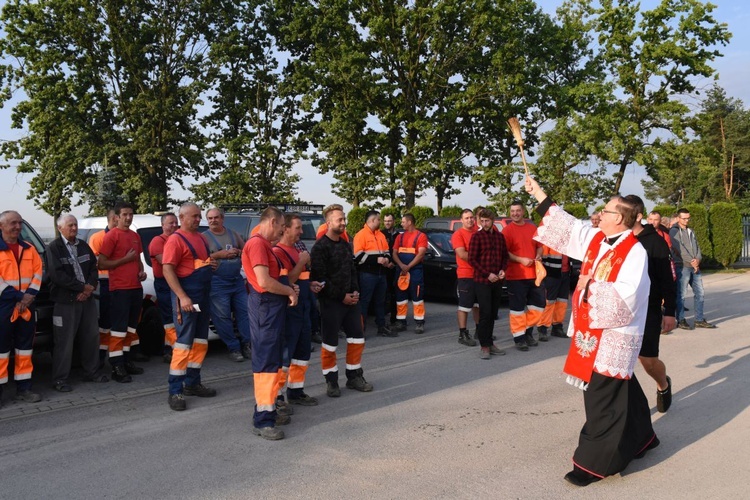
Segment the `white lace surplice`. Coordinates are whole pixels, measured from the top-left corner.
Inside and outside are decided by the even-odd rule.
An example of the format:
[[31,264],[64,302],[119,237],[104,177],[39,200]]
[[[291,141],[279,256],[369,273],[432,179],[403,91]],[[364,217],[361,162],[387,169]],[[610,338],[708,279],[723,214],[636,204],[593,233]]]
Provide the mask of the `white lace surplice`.
[[[645,325],[650,283],[647,266],[647,257],[645,249],[637,243],[628,254],[615,282],[595,281],[589,285],[589,296],[591,327],[604,329],[594,364],[595,372],[607,376],[630,377],[637,361]],[[574,259],[583,260],[587,249],[594,236],[599,230],[563,211],[560,207],[553,205],[545,215],[537,233],[536,240]],[[607,251],[624,239],[630,232],[626,231],[612,246],[603,241],[594,262],[594,268]],[[571,320],[567,336],[573,336],[573,325]]]

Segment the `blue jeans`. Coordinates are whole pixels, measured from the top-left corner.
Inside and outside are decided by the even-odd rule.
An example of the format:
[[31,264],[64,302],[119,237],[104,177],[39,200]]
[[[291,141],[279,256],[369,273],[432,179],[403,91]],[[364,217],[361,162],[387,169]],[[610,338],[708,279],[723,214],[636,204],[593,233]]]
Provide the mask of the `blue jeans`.
[[[250,331],[248,318],[247,301],[248,296],[244,281],[241,276],[231,279],[214,276],[211,286],[211,316],[216,332],[230,351],[240,351],[241,344],[250,343]],[[232,317],[232,310],[236,320],[240,339],[235,335]]]
[[367,316],[370,302],[374,300],[374,307],[377,327],[385,327],[385,299],[387,283],[385,274],[380,275],[362,272],[359,275],[360,294],[359,307],[365,323]]
[[676,321],[684,320],[684,300],[688,290],[689,284],[692,288],[694,295],[695,321],[704,321],[704,292],[702,280],[702,275],[700,271],[695,272],[692,267],[685,267],[677,266],[676,271],[678,287],[677,294],[676,312],[677,316]]

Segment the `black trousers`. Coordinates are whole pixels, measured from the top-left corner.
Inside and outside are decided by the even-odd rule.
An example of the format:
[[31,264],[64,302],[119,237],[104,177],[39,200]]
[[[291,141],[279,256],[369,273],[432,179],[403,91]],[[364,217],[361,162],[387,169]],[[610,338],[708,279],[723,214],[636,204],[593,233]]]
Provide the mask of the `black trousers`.
[[502,281],[490,284],[481,283],[474,281],[474,288],[476,300],[479,306],[479,314],[480,318],[476,331],[481,347],[489,347],[493,344],[492,337],[496,315],[499,308],[501,297],[501,291]]
[[618,473],[625,469],[629,462],[655,438],[648,401],[634,374],[629,380],[617,379],[593,373],[588,388],[583,394],[586,418],[573,459],[575,465],[584,470],[600,477],[604,477]]

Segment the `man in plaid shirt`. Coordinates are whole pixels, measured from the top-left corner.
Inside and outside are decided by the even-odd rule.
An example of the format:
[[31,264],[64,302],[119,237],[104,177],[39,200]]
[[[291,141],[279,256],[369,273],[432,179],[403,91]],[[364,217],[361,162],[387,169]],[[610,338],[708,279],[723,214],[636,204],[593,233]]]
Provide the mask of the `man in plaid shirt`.
[[480,319],[476,329],[481,348],[480,359],[490,359],[491,354],[504,355],[504,351],[495,346],[492,340],[495,319],[500,303],[502,282],[508,262],[508,253],[503,235],[498,231],[494,224],[495,215],[490,209],[483,209],[478,212],[480,228],[471,238],[469,246],[469,263],[474,270],[475,293],[479,308]]

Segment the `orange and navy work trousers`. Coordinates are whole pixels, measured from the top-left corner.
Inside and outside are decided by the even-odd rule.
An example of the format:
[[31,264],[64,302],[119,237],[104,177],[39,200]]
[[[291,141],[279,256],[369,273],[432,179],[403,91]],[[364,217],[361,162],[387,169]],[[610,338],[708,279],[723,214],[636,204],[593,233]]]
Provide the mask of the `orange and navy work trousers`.
[[128,360],[131,347],[140,344],[136,330],[140,315],[143,298],[143,292],[142,288],[121,290],[110,290],[111,301],[110,310],[112,325],[109,342],[109,360],[111,366],[122,365]]
[[294,398],[300,397],[304,392],[306,374],[311,356],[310,300],[311,294],[309,280],[297,280],[300,290],[298,306],[287,308],[285,331],[285,341],[283,365],[288,367],[288,375],[287,396]]
[[182,394],[184,385],[194,386],[201,383],[200,371],[208,349],[208,332],[210,316],[210,267],[206,267],[195,270],[193,274],[185,278],[180,278],[180,285],[193,303],[199,306],[201,312],[193,312],[179,311],[176,294],[172,293],[171,300],[173,315],[177,338],[173,347],[168,379],[169,394]]
[[[408,290],[402,290],[395,286],[396,306],[396,319],[400,322],[406,324],[409,300],[412,301],[414,321],[418,324],[423,324],[425,319],[424,292],[424,279],[422,266],[418,265],[410,270],[410,278]],[[399,279],[397,273],[396,279]]]
[[339,340],[338,331],[345,331],[347,343],[346,358],[346,378],[352,379],[363,374],[361,362],[365,344],[360,312],[358,305],[346,305],[339,301],[323,298],[319,298],[321,308],[322,326],[321,367],[326,381],[338,382],[338,370],[336,352]]
[[522,280],[506,280],[508,293],[509,315],[510,328],[514,341],[521,342],[528,328],[532,328],[538,324],[540,320],[545,307],[545,299],[544,290],[541,286],[537,287],[534,279],[526,279]]
[[8,373],[11,349],[15,349],[14,358],[14,378],[18,392],[31,389],[31,380],[33,368],[32,359],[33,340],[35,331],[33,304],[30,308],[32,321],[27,321],[19,317],[16,321],[10,322],[15,302],[9,307],[2,307],[0,323],[0,387],[8,382],[9,377]]
[[170,353],[177,339],[177,331],[175,325],[173,316],[171,291],[167,283],[165,278],[154,278],[154,286],[157,300],[157,304],[162,320],[165,333],[164,342],[164,353]]
[[553,277],[548,274],[545,278],[542,286],[545,290],[546,298],[546,305],[538,324],[541,326],[549,327],[554,324],[562,324],[564,320],[567,308],[570,289],[570,277],[569,272],[563,272],[561,277]]
[[111,300],[109,288],[109,278],[103,279],[100,278],[98,291],[99,293],[99,314],[98,318],[99,330],[99,338],[100,360],[102,363],[107,356],[109,348],[111,325],[111,318],[110,314]]
[[253,423],[256,428],[275,427],[276,411],[275,403],[278,392],[278,384],[283,358],[285,323],[288,300],[287,296],[268,293],[259,293],[251,287],[248,297],[248,313],[250,329],[252,352],[252,364],[254,387],[254,392],[256,403],[253,416]]

